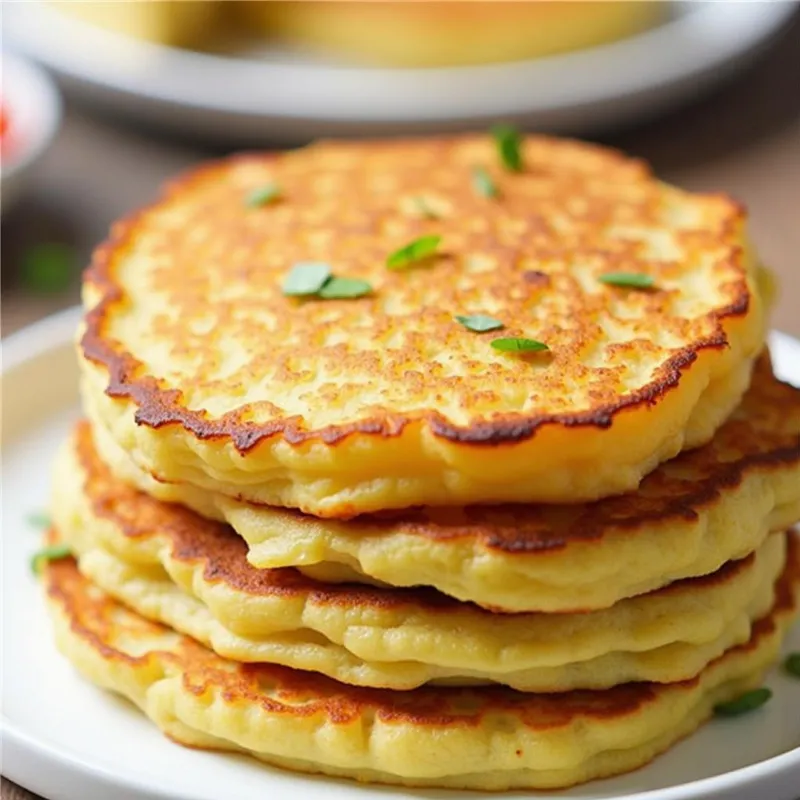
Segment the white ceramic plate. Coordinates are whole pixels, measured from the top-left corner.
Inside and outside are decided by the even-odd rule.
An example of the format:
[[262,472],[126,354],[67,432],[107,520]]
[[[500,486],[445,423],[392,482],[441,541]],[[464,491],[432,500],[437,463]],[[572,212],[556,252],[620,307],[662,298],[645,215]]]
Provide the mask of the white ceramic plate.
[[[343,800],[385,800],[480,797],[470,793],[402,790],[285,773],[245,758],[188,750],[172,743],[135,709],[81,680],[55,650],[38,587],[29,570],[29,558],[39,545],[39,533],[26,522],[26,515],[47,506],[49,465],[55,450],[78,414],[75,359],[71,340],[79,314],[70,310],[16,334],[3,343],[2,544],[3,771],[9,778],[53,800],[229,800]],[[771,704],[746,719],[713,722],[646,768],[629,775],[550,795],[542,793],[535,797],[632,800],[793,800],[800,798],[800,683],[774,671],[769,680],[777,696]],[[800,341],[775,333],[772,340],[778,373],[800,385]],[[800,628],[795,630],[786,650],[800,650]],[[531,793],[504,793],[505,800],[531,800]]]
[[169,48],[125,38],[60,14],[54,4],[30,0],[5,4],[4,38],[55,71],[67,87],[121,115],[230,141],[258,142],[273,138],[309,139],[324,135],[350,135],[476,127],[501,117],[542,129],[584,133],[654,113],[696,95],[746,63],[792,15],[796,2],[699,2],[692,0],[671,3],[667,21],[648,31],[611,44],[548,58],[497,65],[432,69],[387,69],[346,66],[273,49],[237,57],[213,55]]
[[4,111],[8,115],[9,127],[4,137],[7,141],[0,166],[0,180],[2,191],[0,211],[5,212],[23,191],[28,175],[52,140],[58,128],[61,107],[59,95],[52,81],[41,68],[3,51],[0,57],[0,76],[3,84],[0,93]]

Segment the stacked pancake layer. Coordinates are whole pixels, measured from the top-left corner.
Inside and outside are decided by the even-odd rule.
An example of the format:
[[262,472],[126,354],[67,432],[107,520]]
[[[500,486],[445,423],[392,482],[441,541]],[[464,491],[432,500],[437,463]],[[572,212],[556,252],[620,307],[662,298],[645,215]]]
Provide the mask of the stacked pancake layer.
[[89,680],[128,697],[174,740],[191,746],[248,753],[278,766],[363,780],[413,785],[498,790],[520,787],[549,788],[566,786],[634,769],[655,757],[707,719],[716,703],[728,701],[757,686],[779,650],[781,639],[797,610],[800,587],[800,558],[796,544],[792,565],[783,575],[772,610],[758,621],[748,642],[728,651],[692,680],[668,684],[624,684],[602,692],[574,692],[556,695],[518,693],[507,689],[427,687],[406,692],[357,688],[310,673],[269,665],[244,665],[222,659],[203,646],[145,618],[106,597],[82,577],[71,560],[49,566],[46,581],[59,647]]
[[[770,283],[747,247],[742,210],[725,198],[688,194],[660,183],[638,162],[586,145],[531,136],[521,148],[521,168],[504,172],[488,139],[322,145],[277,157],[252,156],[211,165],[174,184],[162,200],[116,228],[87,273],[80,356],[86,422],[79,423],[55,465],[52,538],[67,545],[74,557],[48,565],[45,578],[59,646],[88,678],[130,698],[176,741],[249,753],[276,765],[390,783],[487,789],[560,787],[636,768],[699,726],[720,703],[760,684],[799,605],[800,541],[784,531],[800,518],[800,391],[775,379],[763,347]],[[512,342],[536,335],[549,349],[508,355],[455,317],[488,313]],[[299,296],[286,288],[287,272],[299,262],[324,278]],[[421,237],[428,254],[387,269],[387,254]],[[329,271],[362,287],[331,300]],[[249,207],[245,199],[267,184],[278,201]],[[474,188],[475,167],[491,185],[492,195]]]
[[571,615],[533,614],[497,615],[426,589],[388,591],[368,586],[322,583],[290,569],[255,569],[246,560],[246,543],[226,526],[204,519],[187,510],[162,503],[116,481],[94,453],[88,428],[83,424],[62,454],[56,474],[55,525],[76,556],[82,573],[107,592],[149,618],[159,620],[211,646],[219,655],[244,662],[266,661],[319,672],[348,683],[405,690],[431,681],[456,683],[499,682],[524,691],[550,692],[602,688],[633,681],[675,682],[695,677],[709,662],[750,638],[753,624],[773,607],[775,584],[786,563],[784,534],[771,535],[754,553],[707,576],[677,583],[656,592],[627,600],[601,611]]
[[260,568],[293,566],[324,581],[347,580],[397,586],[429,585],[451,596],[495,610],[565,612],[599,609],[681,579],[705,575],[753,552],[770,532],[781,531],[800,519],[800,391],[775,379],[767,357],[757,363],[753,384],[740,405],[711,442],[660,466],[645,478],[637,492],[590,503],[565,506],[528,505],[422,509],[366,516],[346,521],[319,519],[290,510],[259,506],[182,484],[165,484],[154,480],[117,446],[101,426],[94,426],[96,446],[114,472],[154,497],[181,503],[208,517],[228,522],[248,542],[250,563]]

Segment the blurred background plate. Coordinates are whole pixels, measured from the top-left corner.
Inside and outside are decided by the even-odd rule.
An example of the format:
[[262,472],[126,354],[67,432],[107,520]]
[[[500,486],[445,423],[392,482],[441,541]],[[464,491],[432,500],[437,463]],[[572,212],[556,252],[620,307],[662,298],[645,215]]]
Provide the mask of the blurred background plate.
[[355,135],[477,127],[500,117],[540,129],[585,133],[629,123],[688,100],[746,64],[791,17],[797,2],[663,2],[664,15],[653,27],[609,44],[525,61],[475,66],[424,68],[365,67],[278,46],[251,47],[240,44],[227,52],[201,52],[166,46],[119,35],[61,12],[56,4],[30,0],[5,6],[4,41],[54,70],[67,89],[98,106],[137,122],[170,127],[183,133],[237,143],[285,139],[301,140],[328,135]]
[[2,196],[0,211],[4,212],[12,206],[24,189],[30,173],[51,142],[58,128],[61,110],[60,98],[54,84],[44,71],[22,59],[2,54],[2,92],[0,112],[2,116],[2,137],[0,141],[0,184]]

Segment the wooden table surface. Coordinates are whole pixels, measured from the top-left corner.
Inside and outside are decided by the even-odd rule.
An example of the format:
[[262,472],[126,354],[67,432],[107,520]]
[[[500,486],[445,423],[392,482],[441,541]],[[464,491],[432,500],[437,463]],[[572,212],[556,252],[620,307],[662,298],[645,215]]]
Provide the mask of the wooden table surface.
[[[777,272],[782,286],[775,314],[775,326],[800,337],[800,13],[759,62],[716,93],[650,124],[604,138],[606,142],[649,159],[661,177],[690,189],[728,191],[746,204],[751,214],[753,237],[764,260]],[[85,263],[93,245],[102,239],[113,219],[152,198],[162,180],[187,166],[219,151],[116,126],[70,107],[60,137],[42,163],[30,195],[2,221],[2,329],[4,334],[47,314],[78,301],[78,273],[68,291],[55,295],[34,295],[21,287],[19,264],[27,248],[40,241],[68,242],[75,248],[79,263]],[[33,795],[7,781],[1,781],[0,796],[5,800],[35,800]]]

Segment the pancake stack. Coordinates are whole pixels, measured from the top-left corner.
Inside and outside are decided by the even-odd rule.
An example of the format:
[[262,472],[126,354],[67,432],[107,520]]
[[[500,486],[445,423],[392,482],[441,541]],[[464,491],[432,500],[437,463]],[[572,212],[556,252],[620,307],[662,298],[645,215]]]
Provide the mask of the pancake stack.
[[635,769],[699,726],[718,707],[761,685],[800,603],[800,540],[786,530],[800,518],[800,391],[776,379],[764,344],[771,285],[747,241],[744,211],[725,196],[692,195],[658,182],[643,164],[599,147],[502,130],[493,137],[322,144],[286,154],[241,156],[203,167],[173,183],[158,202],[115,226],[86,273],[79,355],[85,415],[61,450],[55,472],[50,556],[43,577],[60,649],[89,679],[132,700],[174,740],[187,745],[246,752],[277,766],[377,782],[490,790],[562,787]]

